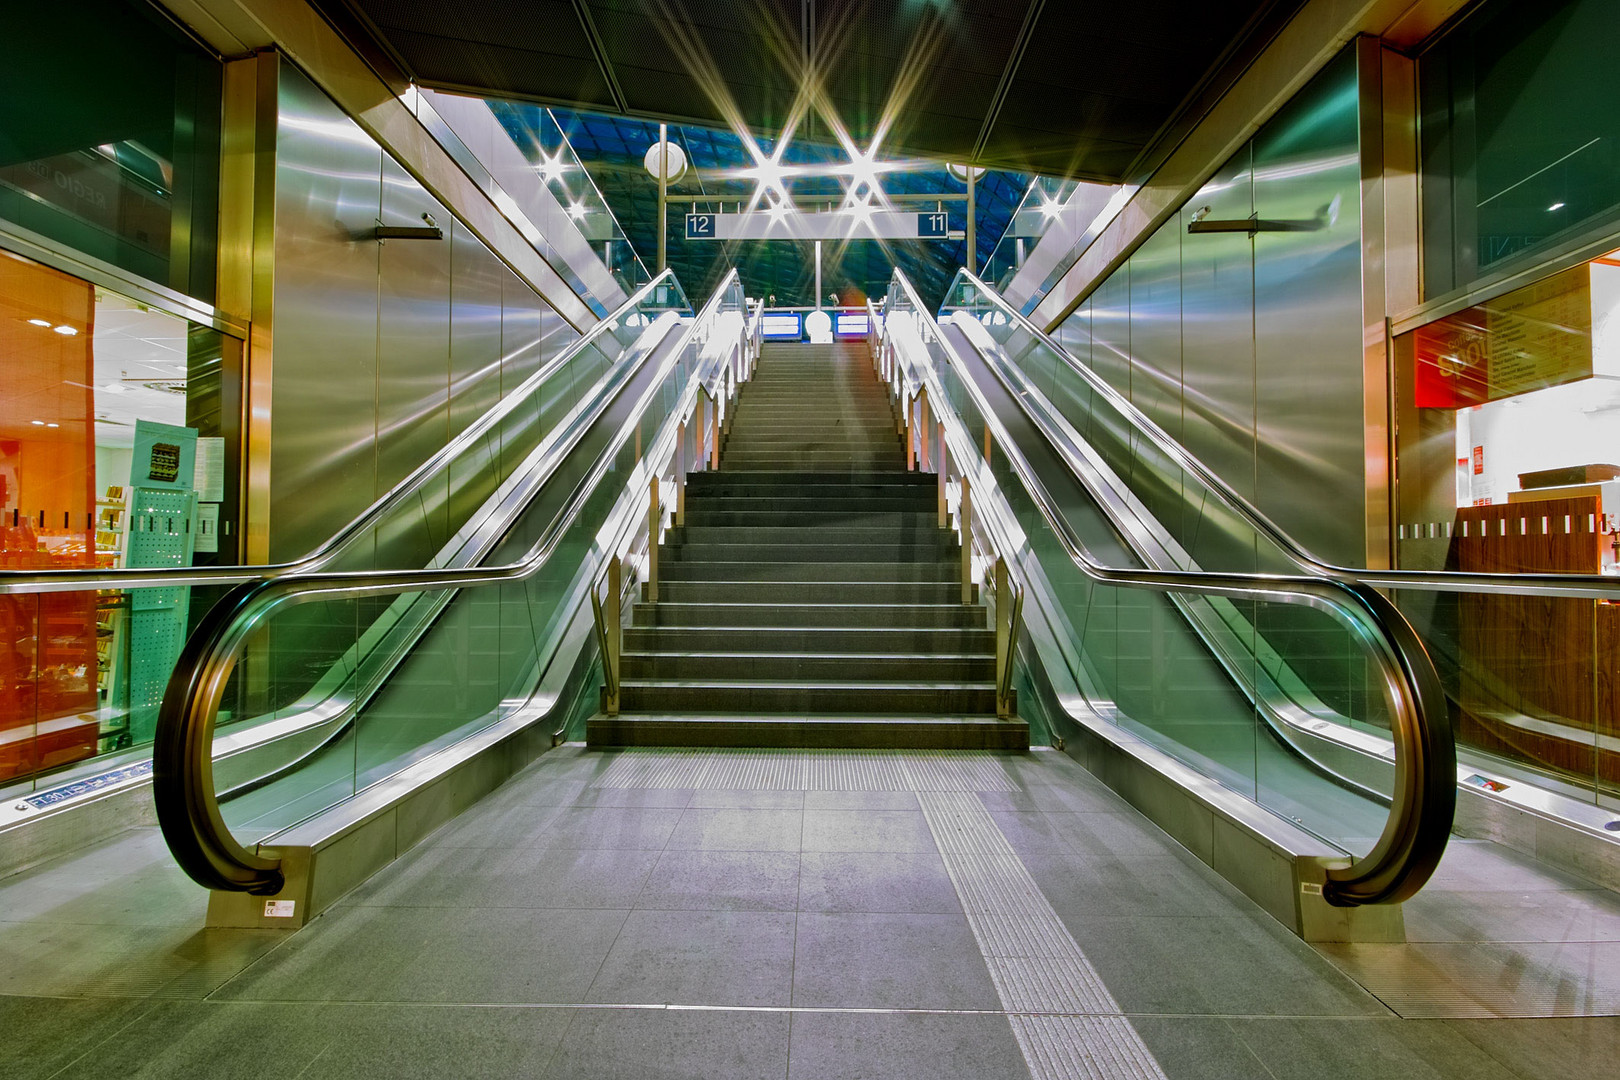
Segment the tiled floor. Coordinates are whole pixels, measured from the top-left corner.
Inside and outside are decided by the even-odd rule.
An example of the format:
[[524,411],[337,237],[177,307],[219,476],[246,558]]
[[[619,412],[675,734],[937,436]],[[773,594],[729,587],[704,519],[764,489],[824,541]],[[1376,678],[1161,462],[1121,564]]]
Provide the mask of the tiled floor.
[[[0,1077],[141,1077],[992,1078],[1566,1077],[1608,1074],[1620,1052],[1620,1018],[1406,1020],[1347,973],[1370,981],[1445,949],[1491,949],[1514,930],[1567,942],[1620,940],[1620,904],[1582,881],[1541,879],[1492,846],[1459,845],[1432,889],[1408,910],[1412,945],[1322,953],[1300,942],[1063,756],[932,758],[910,767],[871,757],[855,768],[695,754],[661,767],[570,747],[551,754],[299,932],[201,931],[204,895],[183,881],[154,833],[136,833],[0,884]],[[1609,976],[1596,972],[1571,994],[1590,1002]],[[1090,1003],[1047,1010],[1007,1003],[1024,999]]]

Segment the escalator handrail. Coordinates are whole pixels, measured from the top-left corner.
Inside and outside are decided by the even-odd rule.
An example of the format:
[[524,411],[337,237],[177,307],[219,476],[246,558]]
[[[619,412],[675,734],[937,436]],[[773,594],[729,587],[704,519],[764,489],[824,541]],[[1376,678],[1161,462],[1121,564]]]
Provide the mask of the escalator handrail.
[[1047,347],[1098,394],[1105,398],[1131,427],[1182,470],[1192,474],[1305,573],[1376,587],[1432,591],[1504,593],[1554,597],[1620,597],[1620,579],[1588,574],[1548,573],[1481,573],[1450,571],[1366,569],[1341,566],[1321,560],[1304,548],[1256,506],[1207,467],[1099,375],[1075,358],[1065,347],[1043,331],[981,279],[965,268],[957,275],[969,281],[1019,328]]
[[[248,637],[280,607],[313,601],[487,586],[525,579],[544,567],[636,425],[628,421],[572,489],[567,502],[522,559],[505,565],[444,569],[285,573],[275,578],[242,582],[209,610],[184,646],[160,705],[154,747],[153,791],[160,827],[175,859],[195,882],[212,889],[272,895],[283,886],[280,859],[248,850],[232,836],[219,807],[212,774],[213,732],[224,690]],[[729,272],[665,358],[671,364],[684,354],[699,330],[711,321],[737,276],[735,268]],[[650,395],[639,404],[638,415],[653,399]]]
[[266,565],[60,570],[46,571],[0,570],[0,594],[124,588],[233,585],[321,570],[330,564],[350,542],[365,533],[397,505],[417,492],[430,479],[530,399],[550,377],[635,311],[673,271],[666,268],[616,309],[533,373],[500,401],[319,546],[295,561]]
[[[1087,577],[1106,584],[1155,591],[1252,598],[1273,602],[1300,603],[1346,619],[1378,667],[1392,704],[1391,727],[1395,745],[1395,782],[1390,812],[1384,830],[1370,852],[1328,872],[1323,896],[1339,906],[1400,902],[1417,892],[1436,868],[1449,836],[1455,808],[1455,749],[1442,681],[1417,634],[1386,597],[1366,585],[1327,577],[1224,572],[1123,569],[1106,566],[1093,558],[990,408],[963,360],[898,268],[893,279],[938,344],[991,429],[1018,478],[1069,557]],[[939,384],[936,414],[965,429]],[[981,515],[990,502],[978,500]],[[890,304],[885,321],[896,314]],[[924,376],[938,380],[931,369]]]

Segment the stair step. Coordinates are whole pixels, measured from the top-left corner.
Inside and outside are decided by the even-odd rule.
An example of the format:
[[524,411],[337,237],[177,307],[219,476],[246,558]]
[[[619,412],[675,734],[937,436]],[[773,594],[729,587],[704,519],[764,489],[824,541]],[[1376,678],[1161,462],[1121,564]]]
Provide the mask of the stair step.
[[909,716],[861,717],[857,716],[768,718],[696,715],[620,715],[616,717],[594,716],[587,721],[586,742],[591,747],[650,746],[760,748],[788,747],[820,749],[967,749],[1022,753],[1029,749],[1028,724],[1022,721],[981,717]]
[[905,628],[777,627],[762,626],[748,627],[630,626],[623,631],[624,652],[647,653],[689,652],[858,653],[895,655],[919,653],[993,655],[995,646],[994,632],[988,629],[916,627]]
[[848,680],[875,681],[899,677],[914,681],[991,682],[994,678],[994,655],[919,654],[895,655],[848,653],[771,653],[669,652],[661,653],[626,653],[622,659],[622,676],[627,679],[694,680],[732,680],[743,670],[753,679],[799,681],[822,680]]
[[932,486],[935,482],[934,474],[899,469],[873,472],[858,479],[850,477],[847,472],[814,473],[802,470],[785,471],[774,476],[763,471],[738,474],[722,469],[717,471],[708,471],[694,474],[688,478],[689,489],[728,488],[755,488],[777,483],[811,486],[835,486],[842,490],[858,489],[867,486],[887,487],[892,486]]
[[[660,601],[813,603],[836,602],[956,603],[960,601],[960,586],[957,581],[943,582],[858,581],[842,580],[819,582],[783,581],[673,580],[661,578],[659,592]],[[647,599],[644,584],[642,600]]]
[[948,562],[873,562],[865,563],[747,562],[729,563],[707,562],[661,562],[659,573],[662,581],[710,581],[718,579],[736,582],[833,582],[851,579],[886,582],[960,582],[960,565],[955,559]]
[[620,682],[620,711],[782,713],[858,712],[868,714],[995,714],[995,692],[990,682],[822,682],[800,681],[701,681],[625,679]]
[[842,604],[712,603],[675,601],[633,605],[633,626],[646,627],[901,628],[983,628],[988,624],[985,609],[967,604]]
[[687,507],[685,524],[690,527],[705,526],[737,526],[746,527],[769,526],[811,526],[842,522],[854,527],[873,528],[910,528],[914,530],[937,527],[937,512],[934,508],[907,510],[854,510],[825,504],[819,509],[808,507],[794,510],[774,509],[709,509],[705,507]]
[[913,543],[919,547],[931,545],[955,549],[957,545],[955,533],[938,527],[936,522],[907,523],[903,529],[852,526],[839,522],[807,526],[786,527],[766,525],[752,527],[688,525],[681,528],[678,541],[682,546],[754,544],[772,545],[783,544],[859,546],[869,544]]
[[959,559],[956,546],[941,536],[922,533],[911,537],[896,536],[887,542],[839,543],[835,540],[801,543],[689,543],[663,550],[662,556],[665,563],[807,562],[820,563],[900,561],[940,561],[956,565]]

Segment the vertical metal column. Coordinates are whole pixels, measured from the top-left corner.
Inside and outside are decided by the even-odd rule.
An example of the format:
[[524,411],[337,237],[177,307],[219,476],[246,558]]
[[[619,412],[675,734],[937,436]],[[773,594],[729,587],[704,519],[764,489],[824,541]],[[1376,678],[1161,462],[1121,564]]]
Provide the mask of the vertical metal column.
[[648,550],[647,603],[654,603],[658,602],[659,582],[659,543],[661,527],[660,482],[658,475],[653,475],[650,480],[649,492],[648,535]]
[[966,242],[966,269],[971,273],[976,273],[976,191],[974,167],[970,164],[965,168],[967,197],[965,238]]
[[924,472],[929,471],[931,459],[932,427],[926,387],[919,393],[919,423],[918,432],[919,454],[919,469]]
[[995,602],[996,680],[996,695],[997,715],[1005,719],[1011,714],[1010,695],[1006,690],[1010,685],[1010,667],[1012,663],[1014,602],[1010,585],[1010,578],[1005,558],[997,557],[994,572]]
[[818,239],[814,243],[814,270],[815,292],[815,310],[821,310],[823,305],[822,292],[822,241]]
[[937,475],[937,496],[938,528],[945,529],[948,523],[948,506],[947,489],[949,466],[949,458],[945,444],[944,426],[941,422],[938,426],[939,450],[939,467]]
[[961,603],[970,605],[973,600],[971,507],[970,483],[965,473],[960,481],[959,518],[961,537]]
[[678,423],[674,457],[674,481],[676,486],[675,521],[676,526],[684,525],[685,495],[686,491],[685,466],[686,423]]
[[657,246],[657,272],[661,273],[667,266],[666,252],[667,238],[667,191],[668,155],[667,124],[659,124],[660,158],[658,200],[658,212],[659,226]]

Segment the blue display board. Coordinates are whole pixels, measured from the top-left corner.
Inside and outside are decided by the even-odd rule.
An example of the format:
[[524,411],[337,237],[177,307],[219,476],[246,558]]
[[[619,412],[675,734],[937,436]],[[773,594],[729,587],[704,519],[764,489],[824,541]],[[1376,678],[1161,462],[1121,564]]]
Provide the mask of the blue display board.
[[768,312],[762,317],[761,332],[762,339],[780,341],[787,340],[798,341],[803,335],[802,314],[794,312]]
[[946,238],[949,234],[948,223],[948,214],[943,211],[917,213],[917,237],[922,238]]
[[834,330],[835,336],[844,337],[865,337],[869,333],[870,325],[870,319],[868,314],[864,312],[841,312],[836,314],[834,324]]

